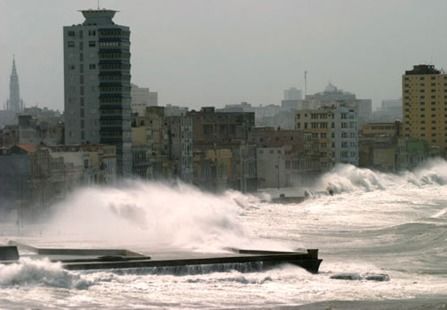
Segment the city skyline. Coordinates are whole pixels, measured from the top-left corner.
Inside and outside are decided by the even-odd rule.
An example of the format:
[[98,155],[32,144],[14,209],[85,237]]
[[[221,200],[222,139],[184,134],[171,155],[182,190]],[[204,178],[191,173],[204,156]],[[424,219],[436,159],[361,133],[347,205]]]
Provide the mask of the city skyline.
[[[158,91],[161,105],[173,104],[195,108],[212,105],[219,106],[247,101],[255,105],[280,104],[283,90],[292,86],[304,89],[304,70],[308,71],[308,93],[320,92],[329,81],[340,88],[354,93],[360,98],[372,98],[375,107],[383,100],[401,97],[401,75],[416,63],[432,63],[439,68],[447,67],[442,55],[447,52],[447,44],[435,38],[441,37],[446,22],[441,18],[447,4],[440,1],[433,1],[429,7],[416,1],[407,6],[408,1],[371,2],[339,1],[328,3],[320,1],[246,1],[242,2],[193,1],[187,5],[175,0],[167,2],[158,1],[125,3],[118,1],[102,1],[101,7],[120,10],[117,23],[129,25],[132,30],[132,82]],[[5,15],[0,44],[4,56],[0,61],[0,100],[6,101],[12,55],[15,54],[20,67],[22,97],[29,106],[38,105],[63,110],[63,54],[61,26],[77,22],[77,10],[96,7],[96,1],[67,1],[63,3],[48,0],[32,3],[20,1],[3,1],[0,6]],[[351,19],[342,18],[349,10]],[[385,28],[388,35],[382,38]]]

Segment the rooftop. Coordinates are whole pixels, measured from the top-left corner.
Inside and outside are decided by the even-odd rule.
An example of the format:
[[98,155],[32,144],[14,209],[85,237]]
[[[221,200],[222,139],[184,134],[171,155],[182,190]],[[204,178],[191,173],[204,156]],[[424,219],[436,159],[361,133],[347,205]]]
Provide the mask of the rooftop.
[[114,24],[113,19],[117,11],[114,10],[102,9],[93,10],[95,9],[90,9],[88,10],[82,10],[80,11],[83,15],[85,18],[83,25],[97,25]]
[[420,64],[418,65],[414,65],[412,70],[409,70],[405,71],[405,75],[426,75],[441,74],[441,71],[436,69],[433,65]]

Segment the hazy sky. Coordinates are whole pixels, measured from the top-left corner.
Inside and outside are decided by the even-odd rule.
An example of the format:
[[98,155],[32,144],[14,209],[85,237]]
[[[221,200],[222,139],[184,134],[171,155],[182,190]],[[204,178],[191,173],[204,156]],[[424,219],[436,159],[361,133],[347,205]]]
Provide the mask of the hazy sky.
[[[372,98],[376,106],[383,99],[400,97],[401,89],[400,81],[403,71],[419,63],[430,63],[442,68],[447,68],[447,0],[126,0],[101,0],[101,7],[119,10],[115,18],[116,23],[130,26],[132,47],[132,82],[159,91],[159,104],[174,104],[193,107],[209,105],[221,106],[247,101],[253,104],[278,104],[282,97],[282,90],[291,86],[304,87],[303,72],[308,71],[308,94],[322,90],[329,81],[341,88],[355,93],[359,98]],[[96,7],[96,0],[0,0],[0,102],[2,107],[7,98],[12,55],[16,54],[22,97],[26,104],[63,109],[63,65],[62,26],[81,23],[84,19],[77,10]]]

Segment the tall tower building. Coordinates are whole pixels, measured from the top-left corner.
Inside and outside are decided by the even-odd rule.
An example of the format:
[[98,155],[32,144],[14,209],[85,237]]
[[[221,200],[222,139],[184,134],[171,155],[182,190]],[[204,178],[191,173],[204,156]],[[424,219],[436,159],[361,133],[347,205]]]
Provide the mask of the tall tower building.
[[15,113],[19,113],[23,111],[23,102],[20,98],[20,92],[18,76],[16,68],[15,58],[13,58],[12,71],[10,78],[10,92],[9,99],[7,102],[7,110]]
[[302,100],[302,92],[301,90],[294,87],[290,87],[289,89],[284,90],[284,100]]
[[113,20],[116,11],[103,9],[81,11],[85,19],[82,24],[69,26],[65,26],[63,30],[64,44],[64,81],[65,93],[64,97],[65,117],[65,140],[67,144],[97,143],[115,145],[117,153],[117,170],[120,175],[126,176],[130,174],[132,165],[131,144],[131,127],[130,42],[130,31],[128,27],[115,24]]
[[432,145],[440,147],[442,152],[447,151],[447,75],[439,70],[435,69],[434,65],[415,65],[412,70],[406,71],[402,78],[403,102],[403,136],[424,139]]

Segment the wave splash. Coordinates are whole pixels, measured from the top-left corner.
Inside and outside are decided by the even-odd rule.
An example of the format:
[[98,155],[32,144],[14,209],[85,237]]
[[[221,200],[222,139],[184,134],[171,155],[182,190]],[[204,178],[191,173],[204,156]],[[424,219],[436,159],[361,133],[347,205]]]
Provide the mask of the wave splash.
[[384,173],[364,168],[359,168],[352,165],[344,164],[338,164],[329,172],[323,175],[314,186],[314,190],[329,190],[333,193],[353,192],[356,191],[368,192],[378,190],[385,190],[389,188],[398,186],[401,187],[420,187],[428,185],[447,185],[447,161],[440,159],[434,159],[422,164],[412,171],[406,171],[398,174]]
[[0,264],[0,287],[19,286],[46,286],[59,288],[76,289],[86,289],[93,284],[89,281],[84,279],[78,274],[72,273],[63,269],[60,263],[53,263],[46,259],[44,260],[34,260],[23,258],[17,263],[6,265]]

